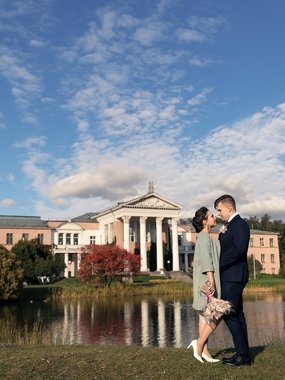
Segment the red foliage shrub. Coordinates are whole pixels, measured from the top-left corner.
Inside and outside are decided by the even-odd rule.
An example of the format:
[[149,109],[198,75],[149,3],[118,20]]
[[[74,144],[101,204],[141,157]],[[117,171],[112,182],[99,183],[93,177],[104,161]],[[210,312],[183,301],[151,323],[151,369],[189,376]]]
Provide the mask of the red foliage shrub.
[[117,246],[111,245],[90,245],[85,247],[82,253],[81,258],[80,268],[77,276],[83,281],[88,281],[98,277],[102,282],[110,284],[115,278],[119,278],[128,277],[140,271],[140,256],[134,254]]

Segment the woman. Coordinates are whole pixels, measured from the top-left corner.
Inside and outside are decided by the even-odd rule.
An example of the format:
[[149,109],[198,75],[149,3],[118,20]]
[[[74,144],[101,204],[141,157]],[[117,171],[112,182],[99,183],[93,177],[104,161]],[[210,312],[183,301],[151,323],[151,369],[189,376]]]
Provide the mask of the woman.
[[[212,239],[209,234],[211,230],[216,224],[216,220],[214,216],[206,207],[201,207],[195,214],[192,223],[198,235],[194,253],[193,272],[193,308],[199,312],[199,337],[191,342],[188,348],[193,347],[193,354],[196,359],[203,363],[203,359],[209,362],[217,362],[220,360],[212,358],[212,357],[208,350],[207,342],[209,337],[215,329],[218,324],[208,324],[202,314],[207,305],[207,298],[215,297],[220,298],[220,287],[219,264],[220,248],[219,241]],[[201,286],[205,284],[208,280],[210,284],[210,292],[207,297],[201,290]]]

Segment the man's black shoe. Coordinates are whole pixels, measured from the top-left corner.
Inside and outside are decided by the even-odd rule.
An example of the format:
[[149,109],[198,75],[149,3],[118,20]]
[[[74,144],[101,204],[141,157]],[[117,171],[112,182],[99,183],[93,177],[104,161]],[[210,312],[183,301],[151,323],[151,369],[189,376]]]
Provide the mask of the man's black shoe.
[[237,355],[237,354],[232,357],[232,358],[222,360],[224,365],[234,366],[251,365],[252,363],[252,359],[247,355]]
[[240,356],[238,354],[234,354],[232,357],[226,358],[222,358],[223,363],[231,362],[232,361],[237,357]]

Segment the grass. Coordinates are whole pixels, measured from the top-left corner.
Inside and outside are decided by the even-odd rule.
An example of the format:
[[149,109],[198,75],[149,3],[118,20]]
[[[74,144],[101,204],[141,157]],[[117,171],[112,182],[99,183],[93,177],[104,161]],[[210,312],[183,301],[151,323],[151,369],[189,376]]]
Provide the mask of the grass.
[[[130,346],[94,346],[89,345],[67,346],[51,346],[33,345],[29,346],[5,345],[0,346],[0,379],[11,380],[25,379],[34,380],[51,380],[66,379],[99,380],[103,379],[118,380],[200,380],[262,380],[266,379],[285,380],[285,348],[283,344],[253,347],[251,353],[254,358],[254,363],[251,367],[246,366],[237,368],[224,366],[220,363],[200,363],[192,357],[192,352],[184,348],[165,348],[151,347],[147,348]],[[217,351],[217,356],[220,357],[221,353]]]
[[[220,363],[206,363],[202,364],[193,358],[192,352],[184,348],[162,348],[154,347],[83,345],[69,346],[58,344],[53,344],[49,338],[45,339],[46,345],[41,344],[42,340],[42,329],[40,324],[25,327],[22,332],[15,331],[11,320],[7,326],[1,326],[0,353],[0,379],[12,380],[25,379],[34,380],[72,379],[93,380],[109,379],[168,380],[245,380],[249,379],[260,380],[269,378],[273,380],[285,380],[285,343],[272,343],[266,346],[256,347],[251,348],[251,353],[254,359],[254,364],[250,367],[233,368],[224,366]],[[76,298],[121,295],[125,296],[151,294],[192,294],[192,284],[149,278],[137,278],[134,284],[115,284],[110,288],[104,288],[96,286],[84,285],[74,279],[67,279],[51,285],[25,287],[22,299],[31,300],[53,298]],[[261,291],[285,291],[285,280],[273,276],[258,278],[249,282],[245,291],[254,294]],[[216,349],[216,356],[221,358],[222,354],[231,355],[230,351],[221,352]],[[16,339],[11,341],[11,335]]]
[[[28,286],[23,289],[20,299],[25,301],[36,300],[72,299],[85,298],[91,298],[111,296],[162,295],[180,294],[191,295],[193,291],[191,283],[187,283],[174,280],[169,280],[162,277],[140,276],[134,276],[134,284],[116,282],[109,287],[89,284],[84,284],[75,278],[65,279],[53,284],[47,285]],[[245,294],[251,294],[263,292],[271,292],[275,291],[280,292],[285,292],[285,279],[274,276],[259,275],[256,280],[251,279],[245,289]]]
[[248,283],[245,289],[245,292],[262,291],[275,291],[279,292],[285,291],[285,279],[281,277],[277,276],[263,275],[258,275],[256,279],[251,279]]

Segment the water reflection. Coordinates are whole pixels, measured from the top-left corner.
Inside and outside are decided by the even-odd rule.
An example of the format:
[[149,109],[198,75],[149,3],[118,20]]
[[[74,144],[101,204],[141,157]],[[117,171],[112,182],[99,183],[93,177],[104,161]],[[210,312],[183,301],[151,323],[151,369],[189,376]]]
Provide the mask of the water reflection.
[[[171,346],[179,348],[188,346],[189,342],[196,337],[198,326],[198,318],[191,305],[192,299],[183,297],[135,297],[126,299],[122,298],[45,303],[32,303],[4,306],[0,307],[0,337],[1,335],[1,326],[7,326],[7,321],[13,321],[20,330],[27,323],[32,326],[36,321],[41,321],[44,331],[44,343],[83,344],[107,344],[154,346],[164,347]],[[254,295],[246,298],[244,304],[245,313],[247,318],[250,344],[252,346],[262,345],[275,340],[285,342],[284,322],[285,318],[285,295],[279,294]],[[232,342],[228,331],[222,322],[210,339],[209,346],[224,348],[232,347]]]

